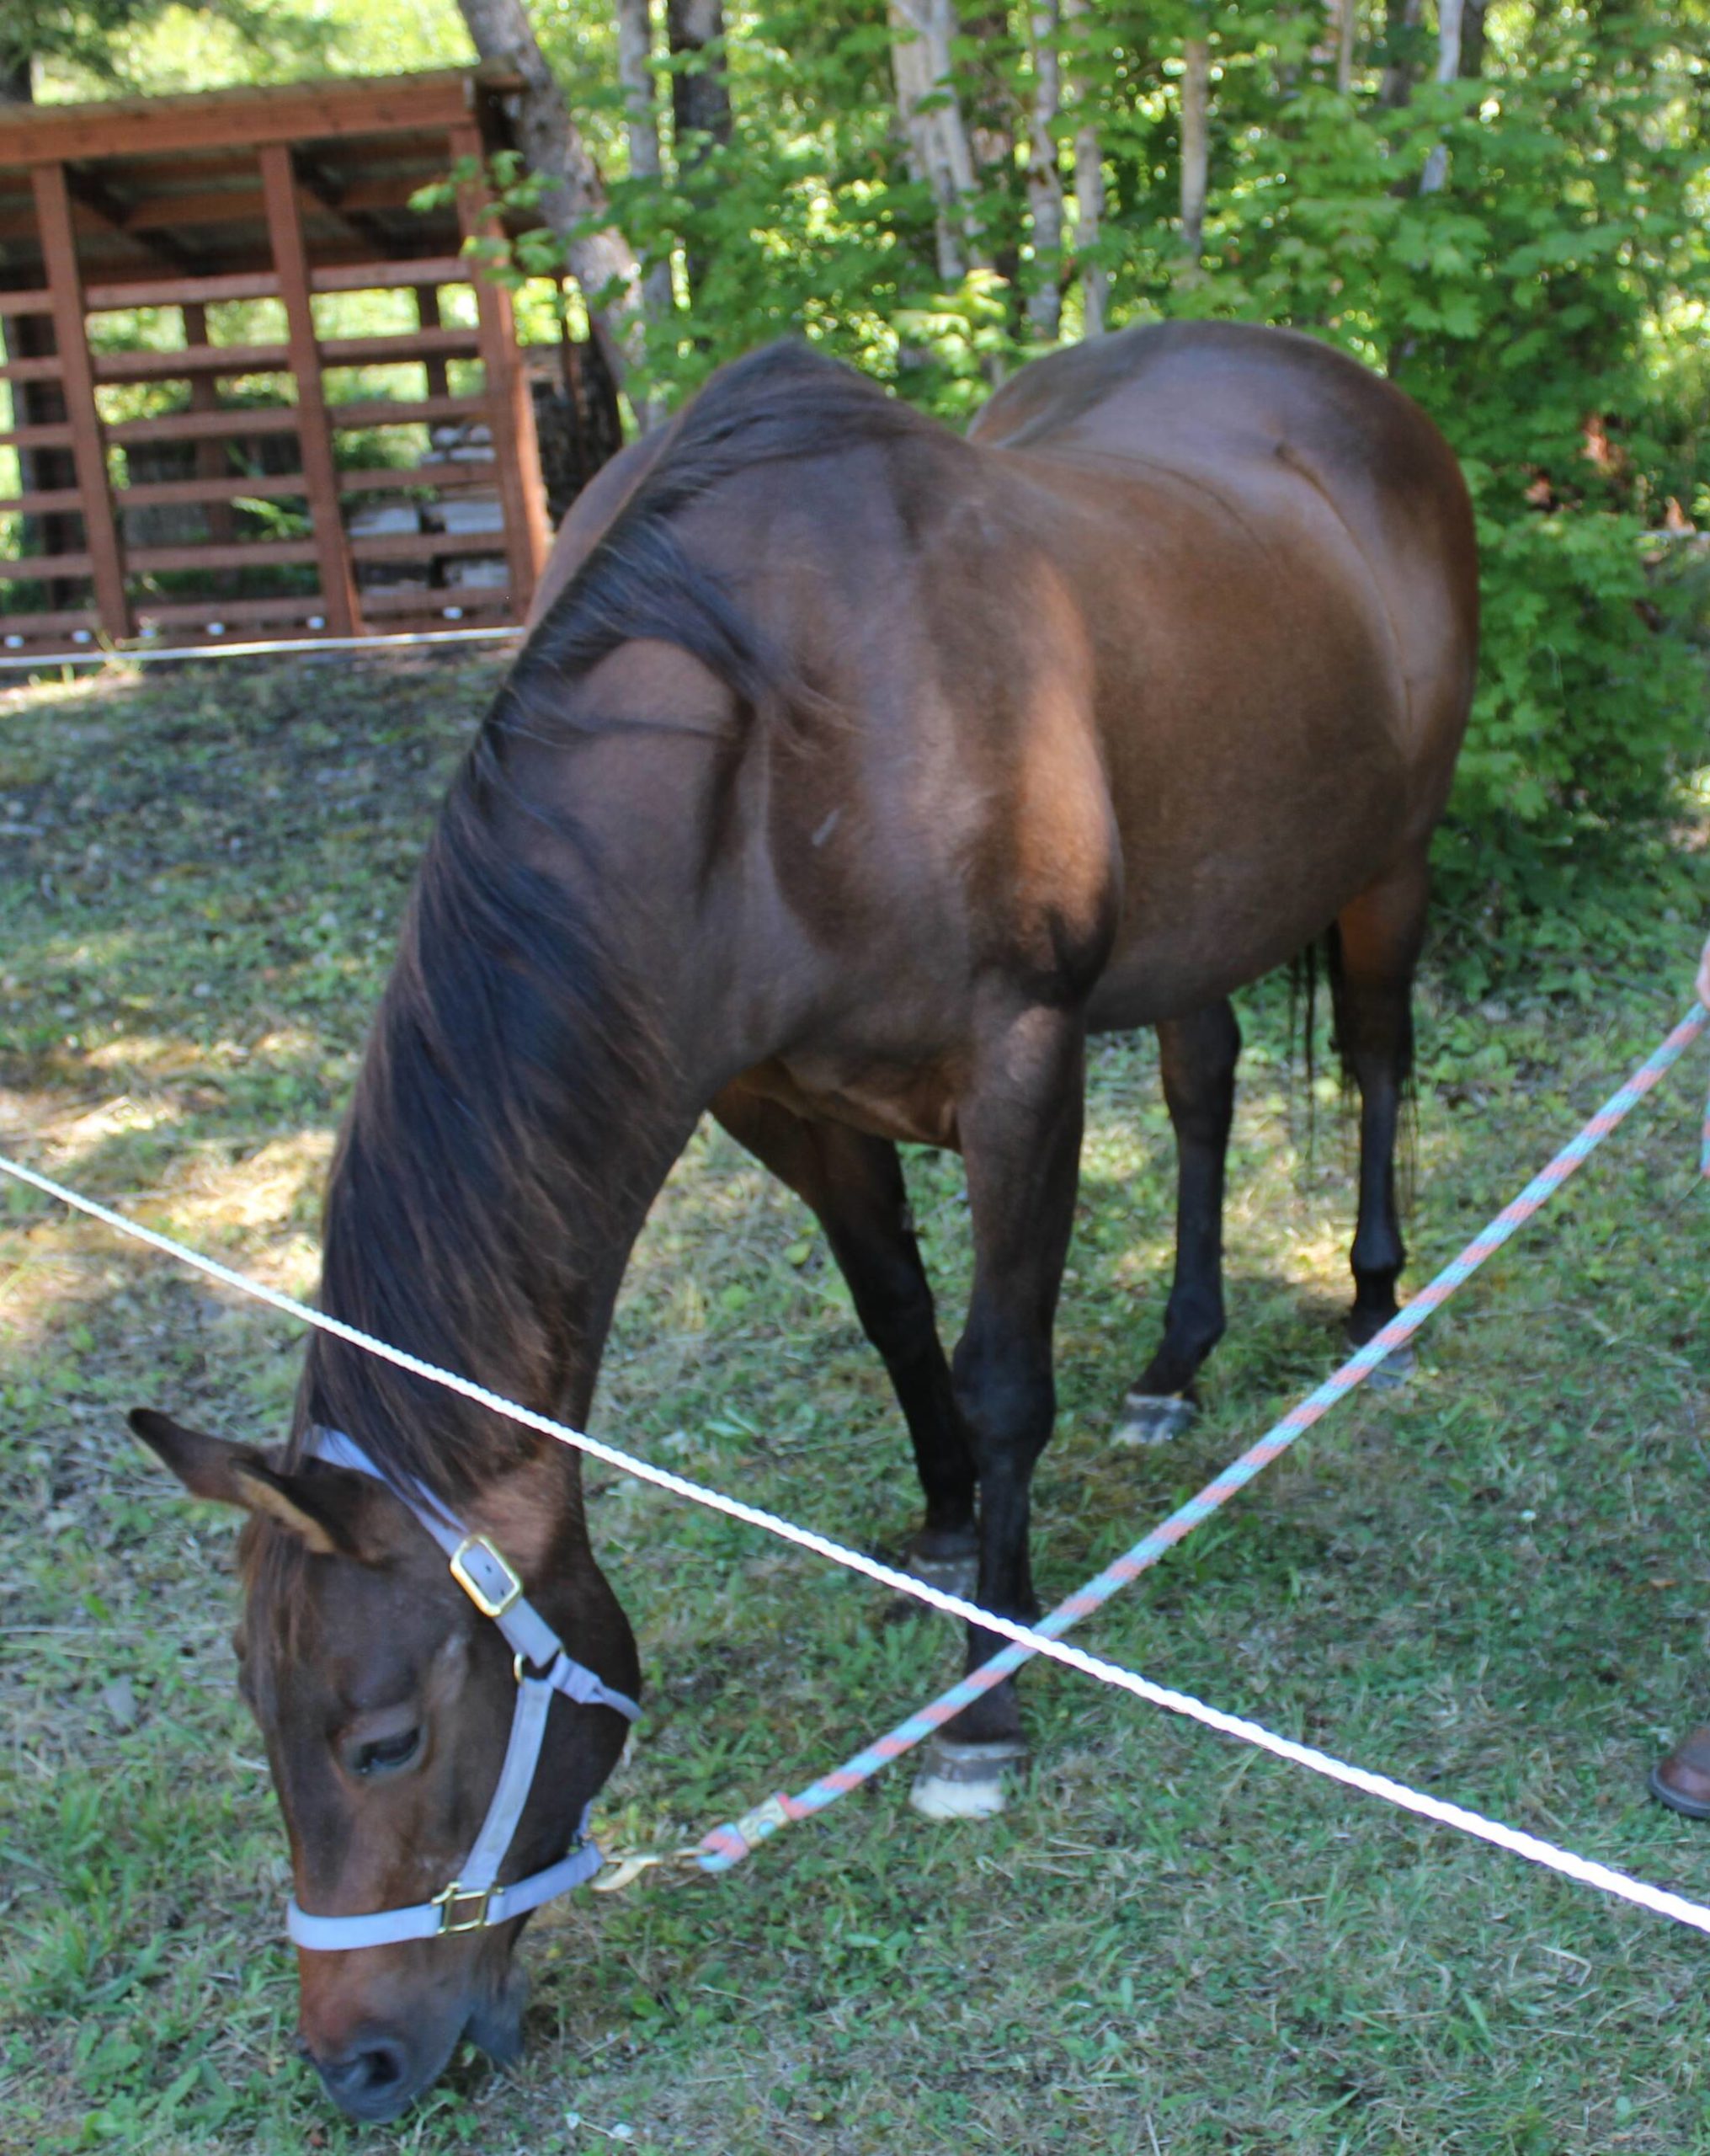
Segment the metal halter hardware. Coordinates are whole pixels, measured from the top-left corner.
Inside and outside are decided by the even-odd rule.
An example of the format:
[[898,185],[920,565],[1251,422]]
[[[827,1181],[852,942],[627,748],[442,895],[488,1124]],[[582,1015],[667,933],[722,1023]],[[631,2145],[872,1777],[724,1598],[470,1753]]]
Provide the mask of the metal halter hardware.
[[317,1917],[288,1902],[286,1929],[294,1944],[313,1951],[339,1951],[467,1932],[505,1923],[582,1884],[600,1869],[604,1860],[588,1834],[588,1808],[584,1808],[575,1844],[564,1858],[528,1878],[503,1886],[495,1885],[531,1789],[555,1693],[579,1704],[607,1705],[634,1721],[640,1707],[570,1656],[555,1631],[524,1595],[524,1582],[490,1539],[471,1532],[418,1481],[403,1485],[381,1472],[360,1446],[343,1433],[317,1427],[307,1433],[306,1452],[328,1464],[364,1474],[390,1488],[445,1553],[452,1575],[484,1617],[496,1623],[513,1652],[517,1697],[505,1758],[485,1820],[457,1878],[427,1903],[369,1914]]

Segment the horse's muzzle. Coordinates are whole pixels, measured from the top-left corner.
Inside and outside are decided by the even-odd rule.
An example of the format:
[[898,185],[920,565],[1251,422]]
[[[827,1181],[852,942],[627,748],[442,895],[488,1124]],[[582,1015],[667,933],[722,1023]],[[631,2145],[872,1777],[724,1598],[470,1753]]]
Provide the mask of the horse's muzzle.
[[451,2047],[426,2062],[412,2056],[411,2047],[397,2036],[377,2031],[365,2031],[338,2052],[324,2055],[310,2052],[328,2094],[346,2115],[365,2122],[382,2123],[397,2117],[439,2073]]
[[514,2065],[523,2052],[522,2019],[527,1995],[526,1979],[514,1968],[461,2016],[409,2031],[374,2021],[360,2027],[334,2050],[319,2050],[305,2041],[299,2047],[313,2064],[328,2095],[345,2115],[365,2123],[386,2123],[396,2118],[439,2078],[464,2036],[498,2067]]

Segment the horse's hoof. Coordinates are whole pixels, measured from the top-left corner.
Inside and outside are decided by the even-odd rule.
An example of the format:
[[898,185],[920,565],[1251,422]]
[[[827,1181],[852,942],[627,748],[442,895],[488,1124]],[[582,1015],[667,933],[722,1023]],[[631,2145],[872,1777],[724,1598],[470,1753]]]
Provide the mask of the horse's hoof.
[[978,1561],[977,1553],[940,1558],[923,1556],[911,1548],[901,1569],[908,1576],[939,1591],[971,1602],[975,1598],[978,1582]]
[[1371,1389],[1381,1391],[1396,1390],[1405,1385],[1416,1374],[1418,1363],[1416,1353],[1411,1341],[1404,1341],[1370,1370],[1365,1381]]
[[1005,1772],[1020,1766],[1026,1758],[1026,1747],[1020,1738],[983,1742],[959,1742],[938,1737],[930,1740],[908,1798],[913,1809],[931,1821],[993,1817],[1006,1808]]
[[1125,1396],[1122,1409],[1112,1437],[1112,1443],[1130,1446],[1153,1446],[1169,1442],[1182,1434],[1196,1419],[1198,1411],[1194,1402],[1182,1396],[1156,1396],[1132,1390]]

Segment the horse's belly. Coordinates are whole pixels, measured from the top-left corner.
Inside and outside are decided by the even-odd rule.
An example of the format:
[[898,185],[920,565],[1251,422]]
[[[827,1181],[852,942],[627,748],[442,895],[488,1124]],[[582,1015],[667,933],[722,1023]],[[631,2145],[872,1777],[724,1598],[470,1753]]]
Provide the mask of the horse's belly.
[[935,1054],[918,1062],[808,1050],[758,1065],[742,1075],[741,1087],[811,1121],[829,1122],[897,1142],[954,1148],[958,1147],[957,1097],[963,1073],[950,1058]]
[[1127,821],[1124,830],[1125,901],[1117,934],[1089,1003],[1089,1022],[1095,1030],[1121,1029],[1182,1015],[1252,981],[1299,953],[1350,903],[1414,850],[1418,794],[1401,757],[1378,728],[1351,738],[1340,754],[1276,766],[1261,753],[1249,772],[1219,788],[1216,814],[1161,820],[1151,813]]
[[1240,522],[1183,517],[1173,558],[1153,553],[1131,596],[1105,587],[1098,723],[1121,858],[1121,905],[1115,936],[1089,1006],[1089,1023],[1100,1031],[1155,1022],[1220,997],[1295,955],[1353,899],[1425,840],[1439,806],[1448,760],[1420,753],[1392,631],[1365,568],[1339,525],[1315,500],[1288,516],[1265,515],[1260,489]]

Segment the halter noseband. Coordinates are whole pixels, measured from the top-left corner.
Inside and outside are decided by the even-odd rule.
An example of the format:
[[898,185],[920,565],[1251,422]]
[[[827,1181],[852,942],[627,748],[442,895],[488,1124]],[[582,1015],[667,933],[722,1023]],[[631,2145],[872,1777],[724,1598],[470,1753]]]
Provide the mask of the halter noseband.
[[341,1951],[470,1931],[506,1923],[583,1883],[601,1868],[604,1858],[588,1834],[589,1807],[584,1809],[574,1845],[562,1860],[527,1878],[502,1886],[495,1884],[532,1787],[553,1694],[559,1692],[577,1704],[609,1706],[633,1722],[640,1707],[570,1656],[557,1635],[524,1595],[522,1579],[488,1539],[467,1532],[452,1513],[418,1481],[402,1485],[381,1472],[357,1443],[342,1433],[316,1427],[306,1434],[309,1455],[379,1481],[395,1494],[446,1555],[453,1577],[484,1616],[496,1623],[513,1652],[518,1694],[506,1754],[487,1816],[458,1877],[426,1903],[369,1914],[318,1917],[301,1910],[293,1896],[287,1908],[287,1934],[298,1946],[315,1951]]

